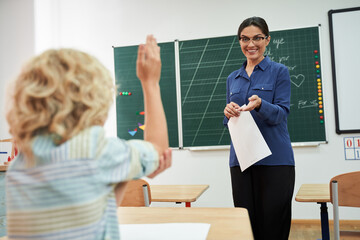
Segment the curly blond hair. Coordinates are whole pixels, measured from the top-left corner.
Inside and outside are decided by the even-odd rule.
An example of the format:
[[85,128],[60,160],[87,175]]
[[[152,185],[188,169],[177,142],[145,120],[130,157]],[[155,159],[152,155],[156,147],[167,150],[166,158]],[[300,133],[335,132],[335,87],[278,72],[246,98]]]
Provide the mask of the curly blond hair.
[[53,134],[55,136],[55,144],[61,144],[76,135],[82,130],[95,125],[103,125],[107,117],[109,109],[113,101],[114,93],[114,87],[112,78],[108,70],[95,58],[86,53],[72,49],[62,49],[56,50],[52,49],[45,52],[40,55],[33,58],[27,63],[14,83],[13,90],[12,103],[7,115],[7,119],[10,128],[10,132],[20,149],[31,162],[33,156],[31,148],[31,141],[36,135],[43,134]]

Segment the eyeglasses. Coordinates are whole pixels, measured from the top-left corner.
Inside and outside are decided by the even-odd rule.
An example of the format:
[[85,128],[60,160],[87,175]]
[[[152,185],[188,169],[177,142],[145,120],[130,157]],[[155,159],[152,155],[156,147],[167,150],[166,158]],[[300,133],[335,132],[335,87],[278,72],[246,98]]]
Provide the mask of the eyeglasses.
[[268,38],[268,36],[263,37],[261,36],[257,36],[252,38],[244,37],[240,37],[240,41],[244,44],[246,44],[246,45],[250,43],[251,40],[254,44],[259,44],[260,42],[261,41]]

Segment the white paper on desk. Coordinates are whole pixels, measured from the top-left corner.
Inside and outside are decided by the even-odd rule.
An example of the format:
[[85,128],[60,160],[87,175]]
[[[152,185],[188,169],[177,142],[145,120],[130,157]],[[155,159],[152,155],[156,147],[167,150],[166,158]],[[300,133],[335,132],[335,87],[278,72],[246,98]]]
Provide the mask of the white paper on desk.
[[206,240],[210,228],[210,224],[206,223],[164,223],[160,224],[119,224],[120,234],[120,239],[123,240],[186,240]]
[[228,122],[228,126],[231,138],[240,167],[242,172],[243,171],[255,163],[264,158],[272,154],[269,148],[249,111],[241,111],[239,117],[231,117]]

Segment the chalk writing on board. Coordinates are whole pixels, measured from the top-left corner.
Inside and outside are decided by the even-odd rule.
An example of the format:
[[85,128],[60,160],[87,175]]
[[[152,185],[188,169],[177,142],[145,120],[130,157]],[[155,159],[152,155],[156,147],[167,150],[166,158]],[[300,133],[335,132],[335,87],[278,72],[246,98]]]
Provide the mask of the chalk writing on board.
[[281,39],[273,39],[272,43],[273,41],[273,44],[275,44],[277,49],[278,49],[280,45],[284,44],[285,42],[283,38],[279,38]]
[[273,59],[272,55],[273,55],[271,51],[271,47],[267,47],[264,53],[264,55],[268,56],[272,61]]
[[315,100],[299,100],[298,103],[298,107],[299,109],[312,107],[316,107],[318,106],[317,99],[313,99]]
[[[299,100],[296,106],[297,106],[298,109],[302,109],[307,108],[316,107],[318,106],[317,99],[314,99],[310,100]],[[290,105],[290,109],[291,108],[296,104],[291,103]]]
[[284,65],[288,68],[289,71],[293,70],[296,68],[296,64],[295,66],[290,66],[285,63],[287,61],[290,59],[290,56],[276,56],[278,57],[273,56],[272,50],[271,47],[267,47],[264,53],[264,55],[268,56],[270,59],[272,61],[280,63]]
[[295,66],[289,66],[285,65],[289,70],[290,71],[295,69],[297,67]]
[[289,59],[289,56],[285,56],[287,57],[279,57],[279,61],[278,62],[283,64],[283,63]]

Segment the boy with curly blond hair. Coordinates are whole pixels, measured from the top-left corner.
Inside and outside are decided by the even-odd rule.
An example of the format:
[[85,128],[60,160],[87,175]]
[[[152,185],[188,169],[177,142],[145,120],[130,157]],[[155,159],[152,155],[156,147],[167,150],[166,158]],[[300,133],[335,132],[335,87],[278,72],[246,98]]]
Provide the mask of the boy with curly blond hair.
[[108,71],[98,60],[86,53],[72,49],[49,50],[34,58],[26,64],[14,85],[11,107],[7,115],[10,131],[20,151],[16,159],[12,161],[6,175],[6,187],[7,231],[9,239],[119,239],[119,235],[114,190],[116,184],[144,176],[153,177],[171,165],[171,152],[168,148],[168,136],[165,116],[161,100],[159,83],[161,70],[160,50],[154,37],[149,34],[145,44],[139,46],[137,64],[137,73],[142,85],[144,96],[146,130],[144,134],[144,140],[125,141],[118,138],[106,138],[103,127],[115,93],[112,79]]

